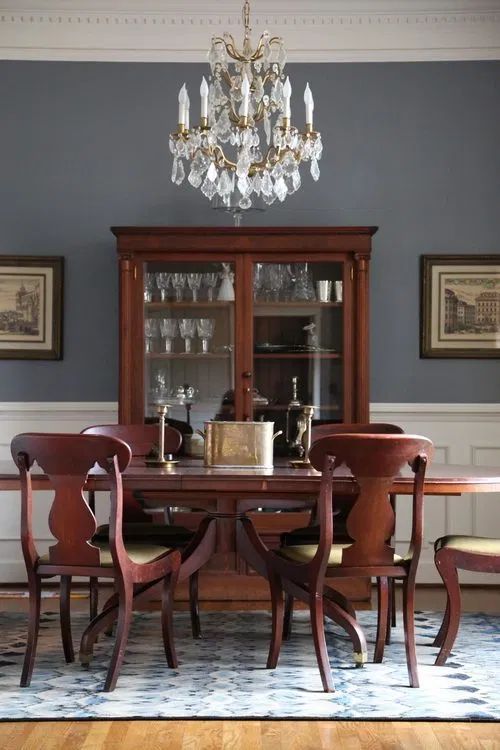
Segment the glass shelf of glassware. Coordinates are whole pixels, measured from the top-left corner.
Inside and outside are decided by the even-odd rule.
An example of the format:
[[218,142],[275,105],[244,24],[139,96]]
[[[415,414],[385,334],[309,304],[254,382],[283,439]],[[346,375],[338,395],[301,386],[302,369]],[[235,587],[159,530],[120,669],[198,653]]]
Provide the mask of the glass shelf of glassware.
[[194,427],[203,427],[203,422],[214,417],[218,412],[225,393],[234,387],[234,273],[230,263],[188,262],[152,262],[147,265],[144,277],[144,335],[145,414],[153,416],[159,403],[169,405],[169,416],[186,421]]

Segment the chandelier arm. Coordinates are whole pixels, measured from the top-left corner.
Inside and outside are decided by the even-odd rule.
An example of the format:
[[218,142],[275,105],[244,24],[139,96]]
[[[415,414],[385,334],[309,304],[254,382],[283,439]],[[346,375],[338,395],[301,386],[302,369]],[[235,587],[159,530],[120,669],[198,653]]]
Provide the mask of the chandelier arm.
[[[265,39],[263,34],[259,41],[258,45],[256,49],[252,54],[250,58],[249,62],[254,62],[259,59],[263,57],[263,52],[262,50],[265,44]],[[270,46],[274,44],[278,44],[282,43],[281,37],[276,36],[268,39],[268,45]]]

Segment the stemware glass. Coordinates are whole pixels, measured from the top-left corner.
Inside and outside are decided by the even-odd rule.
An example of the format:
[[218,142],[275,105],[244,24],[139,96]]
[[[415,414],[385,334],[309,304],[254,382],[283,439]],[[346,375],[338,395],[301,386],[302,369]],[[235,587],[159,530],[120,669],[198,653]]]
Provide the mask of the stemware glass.
[[201,285],[203,274],[201,273],[187,273],[187,283],[192,292],[193,298],[193,302],[198,302],[198,291]]
[[184,340],[185,344],[185,353],[191,353],[191,340],[195,335],[196,319],[190,318],[182,318],[178,320],[179,324],[179,331],[181,336]]
[[158,334],[159,326],[157,318],[145,318],[144,322],[145,332],[145,344],[146,352],[150,353],[154,351],[154,341]]
[[208,272],[204,274],[204,282],[207,288],[208,301],[212,302],[214,294],[214,289],[217,284],[220,275],[216,272]]
[[172,353],[172,342],[176,334],[177,328],[177,319],[173,318],[161,318],[160,321],[160,328],[161,334],[164,339],[164,351],[168,353]]
[[166,301],[168,298],[168,287],[169,287],[172,274],[165,272],[158,272],[156,275],[156,284],[160,290],[161,301]]
[[156,286],[156,282],[155,273],[150,272],[146,272],[144,276],[144,302],[151,302],[153,298],[153,293]]
[[172,280],[172,284],[176,292],[176,301],[181,302],[183,298],[183,289],[185,285],[186,281],[186,273],[181,273],[175,272],[177,273],[172,273],[171,280]]
[[197,330],[198,335],[202,342],[202,354],[208,353],[209,349],[209,340],[213,337],[215,325],[215,320],[208,318],[200,318],[196,320]]

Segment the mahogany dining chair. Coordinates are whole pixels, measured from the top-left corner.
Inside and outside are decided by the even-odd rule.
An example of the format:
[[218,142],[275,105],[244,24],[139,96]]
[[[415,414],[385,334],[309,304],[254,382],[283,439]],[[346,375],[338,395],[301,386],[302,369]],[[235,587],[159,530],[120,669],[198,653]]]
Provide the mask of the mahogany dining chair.
[[[311,438],[313,443],[321,438],[341,434],[403,434],[404,430],[400,426],[389,423],[323,423],[313,425]],[[315,512],[311,514],[309,526],[292,530],[281,535],[281,544],[287,546],[304,544],[317,543],[319,538],[319,528]],[[352,496],[343,496],[337,495],[335,502],[334,520],[335,534],[335,541],[339,543],[349,541],[346,529],[346,519],[353,500]],[[287,641],[291,637],[294,601],[294,595],[287,593],[285,598],[284,637]],[[394,580],[391,580],[389,588],[389,626],[386,635],[386,643],[390,644],[391,628],[396,626],[396,605]],[[390,498],[392,506],[395,512],[396,497],[391,493]]]
[[[169,523],[160,523],[150,514],[145,513],[139,501],[143,495],[139,492],[124,492],[124,513],[123,536],[126,542],[158,544],[181,550],[182,562],[192,555],[197,543],[198,535],[184,526]],[[107,424],[86,427],[81,434],[105,435],[121,439],[129,445],[134,459],[144,459],[156,448],[158,441],[158,424]],[[198,596],[198,568],[189,576],[189,593],[191,622],[193,637],[198,638],[201,633]],[[170,426],[165,426],[164,435],[164,449],[166,453],[178,454],[182,443],[182,435],[178,430]],[[92,620],[96,615],[98,607],[98,581],[91,578],[90,585],[90,615]],[[109,534],[109,524],[99,526],[93,538],[97,541],[106,541]],[[92,508],[95,502],[93,491],[89,497]],[[201,558],[199,568],[206,562],[205,558]]]
[[447,603],[443,621],[433,645],[441,647],[434,664],[441,666],[445,664],[454,644],[459,629],[461,610],[461,596],[458,573],[458,569],[487,573],[500,573],[500,539],[462,535],[447,535],[435,540],[435,564],[445,586],[447,594]]
[[[283,590],[293,589],[295,596],[309,605],[315,650],[324,690],[329,692],[334,690],[324,631],[324,613],[328,617],[337,594],[326,583],[326,578],[376,577],[379,581],[378,626],[374,662],[382,662],[388,618],[388,581],[393,578],[403,580],[403,613],[406,655],[410,684],[414,688],[419,686],[414,633],[414,604],[415,578],[423,537],[423,489],[426,465],[432,451],[432,441],[422,436],[402,435],[347,434],[322,438],[314,443],[310,452],[311,463],[322,475],[317,505],[320,538],[315,544],[283,545],[277,550],[268,549],[257,534],[249,517],[240,519],[241,529],[257,553],[266,562],[272,601],[272,635],[267,664],[268,669],[277,667],[283,634]],[[397,475],[408,463],[414,472],[411,539],[409,550],[404,557],[398,556],[390,542],[394,530],[395,514],[390,502],[390,490]],[[335,467],[345,464],[352,472],[356,498],[348,514],[346,526],[350,541],[340,544],[334,542],[334,514],[336,498],[332,493],[332,476]]]
[[[21,679],[21,688],[30,685],[34,665],[40,620],[41,580],[59,575],[65,596],[61,597],[60,612],[61,631],[64,654],[67,662],[74,661],[69,601],[72,576],[111,578],[115,582],[118,611],[116,639],[103,691],[113,691],[123,660],[132,617],[133,590],[163,582],[162,611],[162,632],[167,663],[172,668],[178,667],[174,645],[172,621],[173,595],[179,571],[181,559],[179,551],[157,544],[131,544],[124,542],[122,531],[123,505],[122,474],[131,460],[131,448],[120,439],[99,435],[83,435],[48,433],[26,433],[15,436],[11,444],[11,453],[21,475],[21,540],[29,587],[29,614],[27,643]],[[56,541],[46,554],[40,555],[35,546],[32,524],[34,497],[30,471],[35,462],[46,473],[55,492],[49,515],[49,527]],[[108,474],[110,486],[110,540],[98,541],[93,538],[97,524],[95,516],[88,504],[83,492],[88,473],[97,464]]]

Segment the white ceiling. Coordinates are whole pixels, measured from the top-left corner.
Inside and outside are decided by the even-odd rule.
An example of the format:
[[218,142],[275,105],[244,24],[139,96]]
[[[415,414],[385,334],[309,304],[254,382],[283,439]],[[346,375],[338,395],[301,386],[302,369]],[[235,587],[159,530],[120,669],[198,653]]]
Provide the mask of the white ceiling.
[[[283,37],[291,61],[402,61],[500,59],[500,0],[332,0],[251,0],[251,24],[255,39],[265,29]],[[0,0],[0,58],[41,60],[184,61],[205,61],[211,36],[228,30],[240,40],[242,0],[184,0],[48,0]]]

